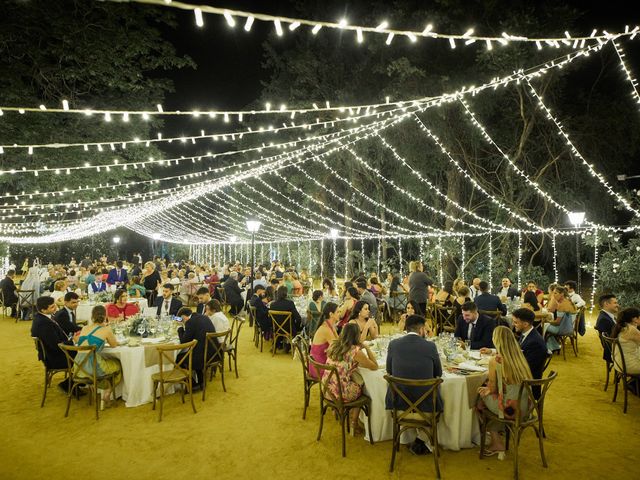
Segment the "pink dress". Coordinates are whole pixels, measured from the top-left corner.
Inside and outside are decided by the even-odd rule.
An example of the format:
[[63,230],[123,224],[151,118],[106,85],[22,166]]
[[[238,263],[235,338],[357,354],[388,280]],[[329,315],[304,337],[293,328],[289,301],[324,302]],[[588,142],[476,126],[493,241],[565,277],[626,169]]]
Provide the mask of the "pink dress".
[[[345,355],[343,359],[339,361],[328,359],[326,363],[337,367],[339,380],[341,384],[343,399],[346,402],[354,401],[362,395],[362,387],[352,379],[352,373],[358,368],[358,364],[354,357],[361,348],[357,346],[353,346]],[[339,395],[338,385],[336,377],[332,376],[330,381],[326,384],[327,388],[336,399]],[[331,373],[329,371],[323,371],[323,383]]]
[[[323,364],[327,363],[327,356],[326,352],[329,346],[329,342],[325,342],[325,343],[317,345],[312,344],[310,350],[310,356],[317,362]],[[314,366],[309,362],[309,371],[310,375],[314,378],[318,378],[318,374]]]

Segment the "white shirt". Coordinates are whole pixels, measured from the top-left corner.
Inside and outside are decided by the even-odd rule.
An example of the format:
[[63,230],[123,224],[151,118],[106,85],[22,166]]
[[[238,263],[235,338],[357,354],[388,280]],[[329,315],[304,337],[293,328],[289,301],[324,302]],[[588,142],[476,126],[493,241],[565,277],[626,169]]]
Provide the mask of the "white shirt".
[[519,340],[519,343],[522,344],[526,338],[533,329],[533,326],[532,326],[525,332],[521,333],[521,336]]
[[578,293],[575,292],[569,296],[571,300],[577,308],[585,307],[586,303],[581,297]]
[[166,299],[163,296],[163,301],[161,309],[162,315],[163,316],[168,316],[170,311],[172,298]]
[[472,322],[469,323],[468,328],[467,336],[467,340],[471,341],[471,335],[472,331],[475,326],[477,322],[477,317],[476,320]]
[[[216,332],[219,333],[224,332],[230,329],[230,325],[227,316],[222,312],[216,312],[215,314],[209,317],[213,324]],[[218,342],[223,343],[225,337],[218,337]]]
[[475,288],[473,285],[470,288],[470,297],[472,300],[476,298],[480,293],[480,290]]

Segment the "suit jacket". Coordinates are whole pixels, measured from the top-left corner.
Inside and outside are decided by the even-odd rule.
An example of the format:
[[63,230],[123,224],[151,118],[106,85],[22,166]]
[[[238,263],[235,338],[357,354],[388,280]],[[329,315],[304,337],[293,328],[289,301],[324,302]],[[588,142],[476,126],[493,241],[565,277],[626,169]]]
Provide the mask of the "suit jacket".
[[[518,298],[520,297],[520,293],[512,284],[508,289],[506,297],[512,299],[517,297]],[[495,294],[499,297],[502,290],[502,286],[501,286],[496,289]]]
[[7,307],[15,304],[18,302],[18,298],[16,294],[16,287],[13,279],[7,276],[0,281],[0,289],[3,293],[4,303]]
[[[45,364],[48,368],[55,369],[63,369],[67,368],[67,362],[63,351],[59,348],[58,343],[73,345],[72,341],[68,340],[67,336],[63,330],[56,322],[44,315],[38,312],[34,317],[31,329],[31,336],[40,338],[44,346],[45,358]],[[43,361],[42,352],[38,352],[39,360]]]
[[[198,341],[193,350],[192,359],[192,365],[194,370],[202,370],[204,367],[204,353],[206,341],[206,333],[215,332],[215,328],[209,317],[195,313],[193,313],[188,321],[185,323],[184,327],[179,327],[178,332],[179,338],[181,343],[191,342],[194,339]],[[213,354],[212,349],[209,349],[209,356]]]
[[67,335],[72,334],[76,332],[81,330],[83,328],[76,324],[75,318],[70,315],[68,310],[63,307],[54,314],[53,318]]
[[490,348],[494,348],[492,340],[492,336],[495,325],[495,320],[488,316],[484,315],[479,315],[472,333],[472,338],[468,339],[468,325],[461,315],[458,319],[456,323],[455,337],[458,337],[465,341],[470,340],[471,349],[479,349],[483,347]]
[[203,315],[204,315],[206,303],[199,303],[197,304],[196,313]]
[[537,329],[533,328],[522,342],[520,345],[524,355],[529,365],[534,379],[542,379],[544,364],[547,358],[547,346],[542,336]]
[[[172,297],[171,302],[169,306],[169,315],[176,316],[178,312],[183,305],[180,299]],[[160,316],[162,315],[163,306],[165,299],[161,296],[156,298],[154,305],[157,309],[157,315]]]
[[507,311],[506,306],[503,304],[498,296],[485,292],[487,293],[482,293],[476,297],[475,296],[474,302],[480,311],[481,310],[493,311],[497,310],[502,312],[502,315],[506,315]]
[[120,269],[120,273],[118,276],[118,272],[116,268],[114,268],[109,271],[108,276],[106,282],[107,284],[112,285],[118,283],[127,283],[128,281],[127,271],[124,268]]
[[256,321],[260,326],[263,332],[272,332],[272,325],[271,320],[268,315],[269,307],[260,299],[255,296],[253,296],[250,301],[250,304],[256,308]]
[[[610,338],[616,323],[609,314],[601,310],[596,321],[595,329],[602,334]],[[608,362],[612,362],[611,353],[610,349],[605,347],[603,350],[603,359]]]
[[[424,380],[442,376],[442,369],[440,359],[435,344],[426,340],[418,335],[412,334],[407,334],[399,338],[391,341],[389,345],[386,363],[386,371],[391,375],[402,378]],[[414,387],[400,386],[399,388],[410,400],[415,401],[429,389],[425,387]],[[420,411],[432,412],[432,398],[427,398],[419,406]],[[388,388],[385,401],[386,409],[393,409],[393,404],[390,386]],[[403,410],[409,407],[402,397],[396,396],[396,408]],[[436,407],[438,411],[442,411],[443,406],[438,390]]]
[[[301,330],[302,324],[301,316],[297,310],[293,301],[286,299],[274,301],[269,305],[269,310],[282,311],[288,311],[292,312],[293,330],[294,334]],[[271,321],[269,318],[269,324]]]
[[240,307],[244,304],[244,302],[241,296],[242,291],[237,280],[230,277],[224,282],[223,286],[226,296],[226,300],[229,305],[234,305]]

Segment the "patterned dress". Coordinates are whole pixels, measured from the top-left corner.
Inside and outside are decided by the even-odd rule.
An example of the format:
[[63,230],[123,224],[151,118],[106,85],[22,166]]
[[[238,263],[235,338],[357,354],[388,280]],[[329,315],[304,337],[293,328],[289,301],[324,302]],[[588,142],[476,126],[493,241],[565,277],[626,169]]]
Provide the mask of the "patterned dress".
[[[355,359],[355,355],[360,351],[360,347],[354,345],[345,355],[343,359],[339,361],[333,360],[330,358],[327,359],[327,364],[337,367],[338,375],[342,390],[342,400],[345,402],[350,402],[359,398],[362,394],[362,386],[353,380],[352,375],[358,367],[358,363]],[[335,398],[339,398],[339,387],[335,375],[328,378],[331,372],[323,371],[323,381],[329,391]]]

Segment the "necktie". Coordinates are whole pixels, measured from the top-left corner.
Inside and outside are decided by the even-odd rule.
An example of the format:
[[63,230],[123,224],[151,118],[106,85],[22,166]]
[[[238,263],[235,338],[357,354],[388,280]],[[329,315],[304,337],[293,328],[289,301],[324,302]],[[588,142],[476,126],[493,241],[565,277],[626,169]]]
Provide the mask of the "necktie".
[[475,323],[472,323],[471,326],[469,334],[469,341],[472,341],[474,338]]
[[169,306],[170,302],[169,300],[165,300],[164,306],[165,314],[168,314],[169,310]]
[[74,325],[76,324],[75,315],[75,314],[72,310],[70,313],[71,321]]

